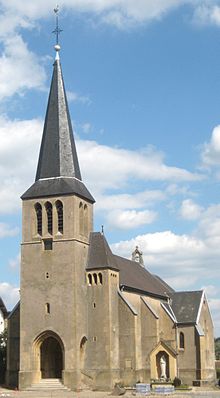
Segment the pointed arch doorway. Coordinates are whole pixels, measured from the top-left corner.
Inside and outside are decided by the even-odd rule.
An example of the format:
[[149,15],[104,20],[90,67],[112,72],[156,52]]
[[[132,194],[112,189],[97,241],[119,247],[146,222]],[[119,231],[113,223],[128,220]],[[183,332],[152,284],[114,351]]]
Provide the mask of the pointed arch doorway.
[[62,377],[63,363],[63,356],[61,347],[58,341],[58,340],[51,336],[45,339],[42,343],[40,347],[40,360],[41,374],[43,379],[46,378],[57,378],[61,379]]
[[36,349],[35,354],[36,352],[36,358],[38,358],[38,367],[42,379],[55,378],[62,379],[62,372],[64,369],[64,347],[62,342],[60,338],[54,332],[48,331],[43,333],[36,339],[35,344]]

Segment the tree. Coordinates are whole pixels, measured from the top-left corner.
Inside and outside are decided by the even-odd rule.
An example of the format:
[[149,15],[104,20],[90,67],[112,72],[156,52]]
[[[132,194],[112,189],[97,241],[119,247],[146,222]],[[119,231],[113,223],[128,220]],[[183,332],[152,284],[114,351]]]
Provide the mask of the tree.
[[217,360],[220,360],[220,337],[219,337],[215,339],[215,355]]
[[6,363],[6,359],[7,341],[7,329],[6,329],[1,333],[0,334],[0,383],[4,383],[5,379]]

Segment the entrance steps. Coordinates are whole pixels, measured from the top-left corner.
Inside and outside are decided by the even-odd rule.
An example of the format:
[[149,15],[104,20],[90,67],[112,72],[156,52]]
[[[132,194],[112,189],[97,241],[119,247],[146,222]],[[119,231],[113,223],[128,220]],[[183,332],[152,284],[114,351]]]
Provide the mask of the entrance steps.
[[65,391],[69,391],[69,389],[62,384],[60,380],[61,379],[49,378],[47,379],[41,379],[40,382],[34,384],[30,387],[25,390],[30,391],[41,391],[56,390]]

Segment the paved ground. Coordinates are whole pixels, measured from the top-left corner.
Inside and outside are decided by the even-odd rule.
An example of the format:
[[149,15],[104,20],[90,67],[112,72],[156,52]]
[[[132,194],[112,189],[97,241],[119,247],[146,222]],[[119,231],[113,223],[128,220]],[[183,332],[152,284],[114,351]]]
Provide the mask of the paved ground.
[[[111,392],[103,392],[85,391],[81,392],[59,391],[16,391],[0,388],[0,398],[6,397],[11,398],[108,398],[112,397]],[[220,398],[220,390],[202,390],[198,388],[194,388],[193,391],[184,393],[180,392],[176,392],[175,394],[169,395],[178,398]],[[124,396],[126,398],[134,398],[135,394],[130,392],[126,392]],[[153,395],[152,393],[151,397],[157,398],[163,395]],[[144,396],[136,395],[137,398]]]

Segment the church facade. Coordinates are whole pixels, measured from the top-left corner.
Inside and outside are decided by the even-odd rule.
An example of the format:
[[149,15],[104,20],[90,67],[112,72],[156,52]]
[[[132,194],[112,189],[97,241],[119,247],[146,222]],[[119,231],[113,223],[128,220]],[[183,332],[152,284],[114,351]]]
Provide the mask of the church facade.
[[152,380],[172,380],[176,377],[189,384],[196,380],[212,382],[215,378],[213,325],[204,291],[176,292],[161,279],[147,271],[143,266],[141,253],[137,247],[131,261],[113,254],[103,233],[93,232],[93,209],[94,199],[82,181],[72,129],[59,57],[59,50],[57,46],[49,98],[35,182],[22,196],[22,211],[21,276],[20,301],[8,318],[7,384],[24,390],[43,379],[54,378],[60,379],[64,385],[73,390],[88,387],[95,389],[111,389],[118,381],[129,387],[138,381],[145,382]]

